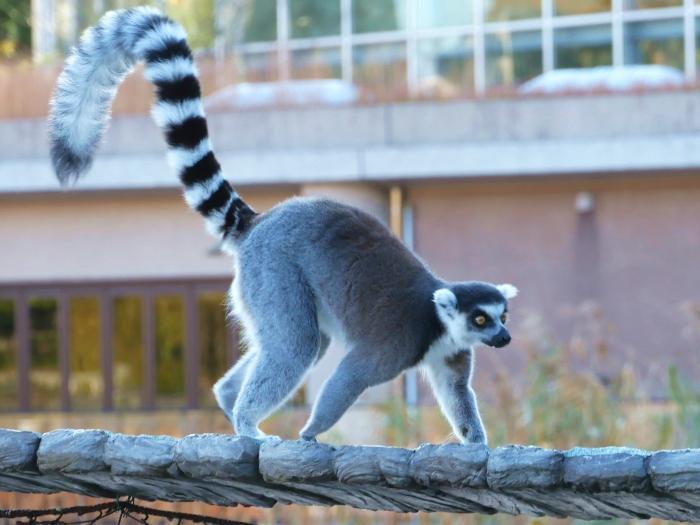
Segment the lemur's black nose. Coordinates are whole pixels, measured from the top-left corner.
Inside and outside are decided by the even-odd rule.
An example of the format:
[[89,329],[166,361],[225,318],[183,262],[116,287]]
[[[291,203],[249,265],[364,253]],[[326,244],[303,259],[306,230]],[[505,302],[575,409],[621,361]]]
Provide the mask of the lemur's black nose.
[[492,341],[493,347],[500,348],[505,346],[511,341],[511,337],[508,331],[503,328],[497,335],[493,337]]

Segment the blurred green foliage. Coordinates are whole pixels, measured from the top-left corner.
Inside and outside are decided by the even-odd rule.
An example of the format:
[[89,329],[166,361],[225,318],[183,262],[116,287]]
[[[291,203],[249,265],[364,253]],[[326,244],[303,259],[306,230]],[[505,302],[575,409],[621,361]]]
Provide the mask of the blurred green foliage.
[[31,4],[30,0],[0,0],[0,59],[7,58],[12,58],[29,52],[31,48],[31,31],[30,26]]
[[693,385],[681,379],[675,366],[669,368],[669,396],[675,408],[675,412],[671,425],[673,430],[668,437],[673,448],[692,447],[700,447],[700,389],[697,384]]
[[165,5],[165,10],[168,15],[183,25],[188,35],[188,41],[192,49],[198,49],[211,48],[214,44],[216,27],[215,20],[214,0],[166,0]]

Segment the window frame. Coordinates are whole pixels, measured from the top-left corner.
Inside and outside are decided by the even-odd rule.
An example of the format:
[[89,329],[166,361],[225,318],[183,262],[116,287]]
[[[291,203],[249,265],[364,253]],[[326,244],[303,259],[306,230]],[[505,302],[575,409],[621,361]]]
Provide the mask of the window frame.
[[[155,388],[156,383],[156,351],[154,298],[159,295],[177,295],[182,297],[184,306],[184,333],[185,403],[182,408],[193,409],[200,408],[199,373],[200,362],[198,332],[198,314],[197,301],[200,294],[214,292],[227,294],[231,278],[203,278],[190,280],[159,280],[103,281],[87,283],[77,283],[69,282],[57,284],[32,283],[0,284],[0,298],[12,301],[14,306],[14,335],[16,352],[18,412],[32,412],[31,404],[30,367],[30,299],[37,297],[52,299],[57,301],[56,325],[58,341],[58,364],[61,381],[60,394],[60,411],[72,411],[69,389],[70,365],[69,357],[70,331],[69,309],[71,297],[95,297],[98,301],[100,328],[101,373],[104,387],[100,411],[114,411],[114,396],[113,301],[119,297],[138,297],[142,302],[142,326],[143,370],[144,374],[140,410],[152,410],[157,408]],[[228,330],[227,361],[232,364],[240,355],[238,330],[231,325]]]

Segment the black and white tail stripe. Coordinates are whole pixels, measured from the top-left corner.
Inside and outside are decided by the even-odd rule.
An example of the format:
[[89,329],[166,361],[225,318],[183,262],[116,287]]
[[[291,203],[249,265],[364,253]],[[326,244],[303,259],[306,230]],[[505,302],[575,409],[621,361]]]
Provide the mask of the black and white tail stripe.
[[175,169],[184,187],[185,200],[194,209],[204,216],[209,231],[218,236],[235,237],[245,231],[256,214],[237,194],[223,176],[209,139],[196,67],[182,27],[155,9],[141,7],[106,13],[98,23],[84,33],[78,46],[67,60],[65,67],[59,78],[51,105],[49,128],[52,161],[59,180],[63,183],[75,180],[89,168],[109,119],[110,108],[118,86],[138,61],[145,61],[145,77],[155,85],[157,100],[152,109],[152,117],[165,134],[169,162]]

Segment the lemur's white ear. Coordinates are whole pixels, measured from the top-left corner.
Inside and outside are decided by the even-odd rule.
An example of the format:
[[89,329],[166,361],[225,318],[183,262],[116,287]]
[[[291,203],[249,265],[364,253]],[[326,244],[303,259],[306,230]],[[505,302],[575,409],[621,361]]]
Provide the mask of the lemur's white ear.
[[511,284],[505,283],[497,285],[497,288],[507,300],[514,298],[518,295],[518,289]]
[[457,304],[457,299],[454,293],[450,290],[446,288],[442,288],[435,291],[433,295],[433,301],[439,310],[443,311],[446,315],[452,316],[456,310]]

